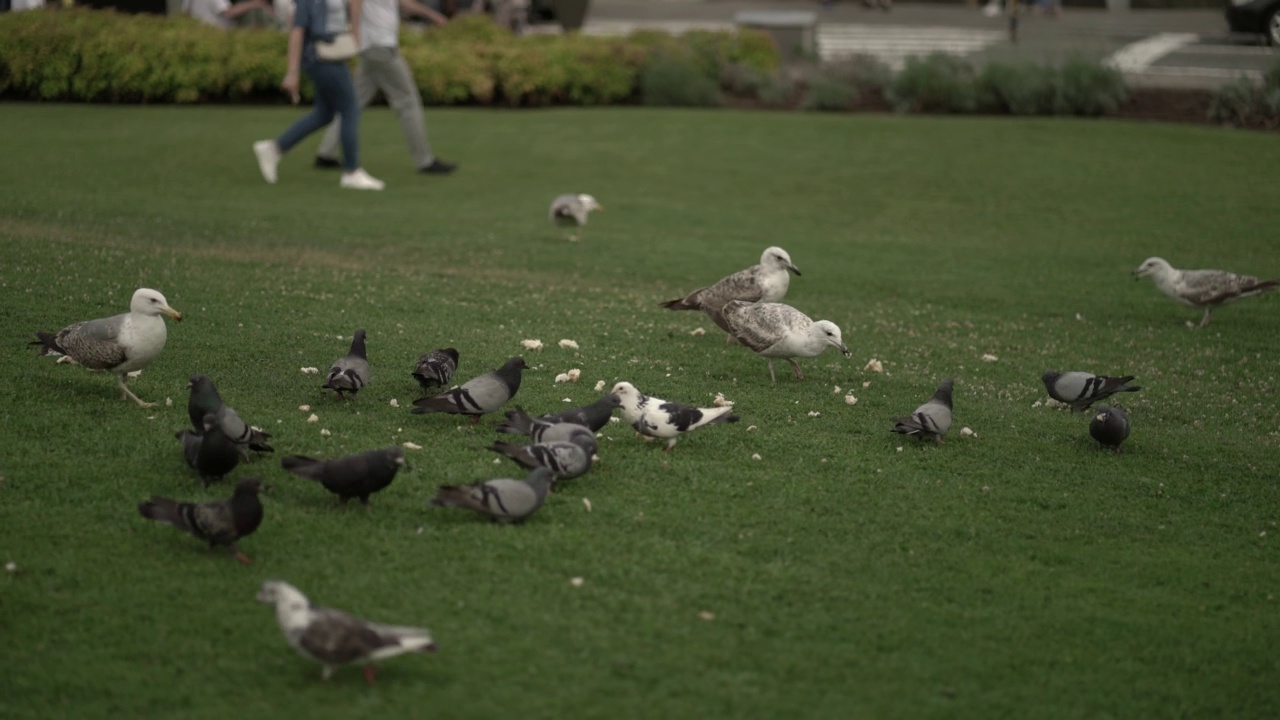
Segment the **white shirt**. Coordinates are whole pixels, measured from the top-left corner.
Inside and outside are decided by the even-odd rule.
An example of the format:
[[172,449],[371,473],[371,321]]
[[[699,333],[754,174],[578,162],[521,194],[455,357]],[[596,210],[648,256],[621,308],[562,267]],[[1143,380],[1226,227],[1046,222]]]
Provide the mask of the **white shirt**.
[[230,28],[231,24],[223,15],[230,7],[230,0],[184,0],[182,8],[193,17],[205,23],[224,29]]
[[11,6],[11,10],[15,12],[25,10],[31,10],[45,7],[45,0],[13,0]]
[[400,18],[398,0],[363,0],[361,16],[361,49],[365,50],[374,47],[397,47]]

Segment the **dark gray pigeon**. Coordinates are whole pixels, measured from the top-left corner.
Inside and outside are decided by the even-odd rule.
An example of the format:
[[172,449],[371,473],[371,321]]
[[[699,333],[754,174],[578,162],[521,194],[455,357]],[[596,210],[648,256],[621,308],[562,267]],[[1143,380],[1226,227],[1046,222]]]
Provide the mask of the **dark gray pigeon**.
[[506,413],[507,421],[498,428],[498,432],[525,435],[535,443],[544,443],[562,441],[570,441],[576,436],[591,437],[594,445],[594,434],[589,428],[574,422],[553,422],[540,418],[532,418],[518,405],[515,410]]
[[488,448],[509,458],[528,470],[540,467],[550,470],[558,479],[571,479],[582,476],[591,469],[593,456],[596,450],[595,436],[589,431],[585,431],[585,435],[575,435],[572,441],[542,443],[523,446],[499,441]]
[[[547,423],[570,423],[580,425],[597,432],[607,424],[615,408],[620,407],[620,399],[611,393],[602,396],[596,401],[588,405],[541,416],[535,419]],[[524,411],[518,407],[516,411],[506,413],[507,421],[497,428],[497,432],[520,435],[530,435],[531,425],[516,416]]]
[[529,517],[543,505],[553,479],[552,471],[540,466],[533,469],[524,480],[502,478],[469,485],[444,485],[439,487],[437,496],[428,502],[433,506],[466,508],[488,516],[496,522],[505,523],[518,523]]
[[508,402],[519,390],[523,370],[528,368],[522,357],[516,356],[511,358],[499,369],[468,381],[461,386],[435,396],[422,398],[414,401],[413,414],[426,414],[439,412],[472,416],[473,423],[478,422],[482,415],[496,411]]
[[331,460],[321,460],[305,456],[287,456],[282,458],[282,467],[297,476],[319,482],[328,490],[339,497],[340,504],[346,503],[351,498],[356,497],[367,506],[369,502],[369,496],[389,486],[400,469],[405,464],[404,449],[397,445]]
[[238,549],[236,542],[254,532],[262,522],[264,513],[258,496],[263,484],[255,478],[245,478],[238,483],[232,497],[222,501],[203,503],[182,502],[163,497],[154,496],[148,501],[138,505],[138,511],[145,518],[170,524],[177,528],[209,543],[210,548],[220,545],[227,546],[241,563],[250,564],[251,560]]
[[436,388],[447,387],[455,374],[460,355],[457,350],[453,348],[434,350],[419,357],[412,374],[419,384],[424,392],[429,392]]
[[1070,405],[1072,411],[1082,411],[1094,403],[1119,392],[1133,392],[1140,391],[1141,387],[1127,385],[1135,376],[1112,377],[1095,375],[1085,372],[1072,372],[1060,373],[1049,369],[1042,375],[1042,379],[1050,396],[1055,400]]
[[1103,445],[1113,447],[1116,452],[1120,452],[1121,445],[1130,433],[1130,426],[1127,414],[1122,408],[1110,406],[1104,403],[1099,405],[1089,427],[1091,437]]
[[267,433],[253,428],[242,420],[235,410],[224,403],[211,379],[204,375],[192,375],[187,386],[190,391],[188,409],[189,418],[195,431],[203,433],[203,416],[210,414],[214,415],[221,430],[239,448],[242,455],[247,457],[249,449],[259,452],[274,452],[273,448],[266,442],[271,436]]
[[425,629],[384,625],[364,620],[334,609],[316,607],[297,588],[283,581],[269,580],[264,582],[256,597],[257,601],[275,606],[278,624],[288,644],[299,653],[323,666],[322,677],[328,681],[337,667],[352,664],[363,664],[365,681],[372,687],[375,682],[376,674],[375,661],[413,652],[433,652],[437,649],[429,632]]
[[203,485],[207,486],[209,482],[220,480],[237,466],[241,458],[239,450],[220,428],[213,412],[203,416],[203,433],[185,429],[177,432],[174,436],[182,441],[184,458],[189,467],[197,471]]
[[932,438],[940,442],[942,437],[948,430],[952,422],[952,401],[953,379],[945,379],[934,393],[930,400],[916,408],[911,415],[896,419],[892,432],[910,435],[914,435],[919,439]]
[[370,366],[367,359],[365,343],[366,331],[361,329],[355,332],[351,346],[347,355],[337,360],[331,367],[328,373],[326,382],[322,387],[336,391],[341,400],[347,392],[354,396],[367,385],[371,377]]

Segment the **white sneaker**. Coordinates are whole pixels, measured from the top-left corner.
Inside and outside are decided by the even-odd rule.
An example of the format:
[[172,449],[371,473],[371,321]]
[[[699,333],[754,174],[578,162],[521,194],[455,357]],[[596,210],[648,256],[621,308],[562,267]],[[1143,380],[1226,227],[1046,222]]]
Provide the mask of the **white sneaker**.
[[253,148],[262,175],[268,184],[275,184],[277,180],[277,168],[281,158],[281,154],[273,140],[266,140],[253,143]]
[[351,172],[343,173],[340,182],[340,187],[348,189],[383,190],[386,183],[371,176],[361,168],[359,168]]

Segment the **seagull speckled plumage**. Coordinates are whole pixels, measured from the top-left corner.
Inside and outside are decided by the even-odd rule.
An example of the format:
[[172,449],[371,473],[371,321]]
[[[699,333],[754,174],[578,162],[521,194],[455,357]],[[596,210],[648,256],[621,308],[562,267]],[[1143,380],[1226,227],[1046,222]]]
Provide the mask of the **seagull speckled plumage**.
[[828,320],[815,321],[799,310],[782,303],[752,303],[736,300],[728,303],[722,308],[722,313],[730,328],[730,332],[740,343],[768,360],[771,381],[776,382],[773,360],[779,358],[789,361],[796,379],[803,380],[804,376],[794,357],[810,358],[818,356],[828,347],[836,347],[847,359],[852,354],[842,340],[841,328]]
[[749,303],[762,302],[772,303],[781,301],[789,290],[790,274],[801,275],[799,269],[793,264],[789,255],[784,249],[774,246],[764,251],[758,264],[730,275],[711,285],[692,292],[682,298],[661,303],[662,307],[673,310],[695,310],[703,312],[722,329],[732,336],[732,331],[722,312],[725,304],[738,299]]
[[1157,288],[1166,296],[1182,304],[1203,309],[1204,313],[1199,327],[1203,327],[1210,323],[1212,309],[1242,299],[1280,288],[1280,278],[1264,280],[1254,276],[1241,275],[1216,269],[1181,270],[1173,267],[1165,260],[1159,257],[1150,257],[1132,272],[1135,278],[1151,277]]

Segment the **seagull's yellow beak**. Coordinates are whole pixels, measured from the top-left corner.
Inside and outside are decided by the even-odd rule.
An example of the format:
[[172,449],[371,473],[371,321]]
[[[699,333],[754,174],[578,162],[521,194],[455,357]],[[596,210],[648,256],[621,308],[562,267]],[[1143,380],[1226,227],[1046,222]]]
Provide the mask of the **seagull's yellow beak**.
[[178,322],[182,322],[183,318],[182,314],[178,311],[170,307],[166,307],[162,309],[162,312],[172,318]]

